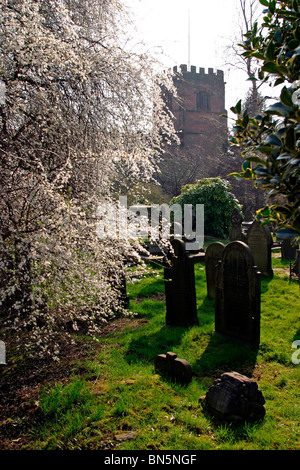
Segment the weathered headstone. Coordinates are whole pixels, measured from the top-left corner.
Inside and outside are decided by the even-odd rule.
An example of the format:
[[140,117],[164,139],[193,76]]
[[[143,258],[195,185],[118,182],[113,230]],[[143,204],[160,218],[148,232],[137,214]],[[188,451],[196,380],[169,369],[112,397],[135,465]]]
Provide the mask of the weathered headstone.
[[299,247],[299,246],[296,242],[296,238],[284,238],[281,243],[281,258],[283,259],[290,260],[294,260],[296,257],[296,252]]
[[262,393],[258,388],[257,384],[254,380],[247,377],[236,372],[229,372],[221,375],[210,388],[206,394],[206,396],[201,398],[202,405],[205,410],[212,414],[215,418],[240,425],[246,421],[254,422],[263,419],[265,415],[265,410],[264,406],[265,400]]
[[180,239],[173,239],[171,243],[175,254],[169,254],[169,258],[170,264],[164,268],[166,303],[166,324],[174,326],[191,326],[199,324],[197,312],[194,266],[194,262],[189,257],[186,252],[184,242]]
[[157,355],[154,361],[154,365],[156,370],[161,373],[165,374],[177,380],[182,383],[187,383],[191,381],[192,377],[192,370],[190,364],[184,359],[178,358],[176,354],[172,352],[168,352],[165,354],[161,354]]
[[231,231],[230,229],[229,237],[230,241],[234,241],[238,240],[243,241],[243,237],[242,228],[243,217],[241,213],[238,208],[235,207],[232,211],[231,218],[230,217],[231,227]]
[[219,260],[221,260],[222,254],[225,246],[222,242],[216,242],[209,245],[206,250],[205,255],[205,266],[206,274],[207,290],[207,294],[210,299],[215,299],[215,293],[217,280],[218,264]]
[[273,240],[269,228],[266,226],[261,224],[259,221],[255,220],[251,225],[248,231],[247,238],[247,243],[251,250],[254,258],[254,262],[260,272],[270,277],[273,277],[272,262],[272,251]]
[[259,344],[260,336],[260,274],[254,264],[254,259],[250,249],[244,242],[238,241],[228,243],[223,252],[221,261],[219,262],[215,304],[215,331],[226,336],[253,344]]

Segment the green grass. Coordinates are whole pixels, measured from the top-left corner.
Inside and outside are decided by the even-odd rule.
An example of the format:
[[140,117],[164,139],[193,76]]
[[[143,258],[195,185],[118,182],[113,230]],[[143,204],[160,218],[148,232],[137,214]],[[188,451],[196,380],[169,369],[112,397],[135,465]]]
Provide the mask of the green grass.
[[[299,320],[300,302],[299,286],[294,280],[290,283],[288,277],[275,274],[272,280],[262,279],[261,316],[261,342],[258,350],[214,335],[214,302],[206,298],[205,267],[199,263],[195,268],[198,314],[200,325],[188,329],[165,326],[164,280],[162,270],[154,265],[152,273],[140,281],[129,285],[130,309],[136,315],[126,328],[101,339],[93,357],[78,366],[79,372],[67,385],[60,384],[43,392],[40,397],[39,410],[41,418],[39,426],[29,433],[27,449],[89,449],[150,450],[239,450],[300,449],[299,423],[300,419],[299,398],[300,366],[292,363],[292,342],[300,337],[300,324]],[[262,422],[236,426],[215,423],[202,409],[199,400],[222,372],[235,370],[255,379],[265,398],[266,416]],[[153,363],[155,355],[173,350],[180,357],[189,361],[195,374],[191,382],[184,386],[156,373]],[[273,263],[281,267],[277,258]]]

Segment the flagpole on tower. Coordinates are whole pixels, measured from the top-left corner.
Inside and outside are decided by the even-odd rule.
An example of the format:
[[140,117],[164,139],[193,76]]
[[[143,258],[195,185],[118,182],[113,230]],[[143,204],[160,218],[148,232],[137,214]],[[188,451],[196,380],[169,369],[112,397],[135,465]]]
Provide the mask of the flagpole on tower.
[[190,10],[188,10],[188,69],[190,69]]

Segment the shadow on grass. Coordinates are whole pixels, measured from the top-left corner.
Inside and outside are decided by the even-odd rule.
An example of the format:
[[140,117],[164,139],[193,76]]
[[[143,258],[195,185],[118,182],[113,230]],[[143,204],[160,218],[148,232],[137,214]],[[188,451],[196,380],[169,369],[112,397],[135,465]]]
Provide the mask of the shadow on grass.
[[151,294],[161,292],[159,293],[164,293],[165,291],[164,280],[159,278],[157,279],[149,285],[139,290],[139,294],[137,295],[140,297],[146,297]]
[[[206,296],[198,308],[198,316],[201,328],[205,323],[210,323],[212,331],[209,342],[204,351],[200,354],[198,359],[193,366],[194,372],[198,375],[206,375],[214,376],[224,372],[228,372],[234,370],[250,377],[252,374],[256,363],[258,351],[258,346],[251,345],[235,339],[225,337],[219,334],[214,332],[214,322],[215,306],[214,301],[210,299]],[[264,277],[263,289],[265,293],[268,289],[268,284],[271,279]]]
[[[164,325],[157,332],[142,335],[137,338],[132,339],[126,354],[127,361],[131,363],[140,361],[153,363],[155,357],[159,354],[164,354],[181,344],[183,338],[190,328],[198,328],[194,326],[189,328]],[[155,283],[140,289],[138,299],[143,302],[139,305],[134,304],[134,310],[140,317],[151,318],[160,315],[164,310],[164,316],[166,306],[164,297],[162,301],[156,301],[154,304],[152,299],[156,299],[154,293],[158,294],[157,285],[162,283],[159,279]],[[214,302],[205,297],[204,299],[197,298],[198,307],[197,310],[199,321],[199,328],[214,322]],[[156,288],[149,290],[156,283]],[[164,296],[164,290],[159,293]],[[137,301],[137,297],[132,300]],[[144,294],[147,298],[143,297]]]
[[[194,328],[189,339],[192,343],[191,350],[185,357],[183,352],[181,358],[186,359],[192,355],[194,358],[191,362],[192,369],[197,377],[206,376],[214,377],[223,372],[234,370],[250,377],[256,364],[258,350],[250,345],[214,334],[215,310],[215,303],[207,295],[204,270],[196,272],[196,284],[197,312],[200,326]],[[189,328],[164,326],[153,333],[146,333],[132,339],[126,354],[126,358],[129,363],[145,362],[153,364],[155,357],[159,354],[178,349],[186,335],[189,335]],[[141,286],[138,292],[138,299],[143,300],[138,313],[142,316],[153,317],[162,313],[162,307],[165,308],[165,300],[155,306],[149,301],[155,292],[164,295],[164,282],[163,278],[157,278],[153,283]],[[268,286],[272,279],[262,276],[262,294],[268,291]],[[199,347],[199,357],[195,356],[195,346],[197,340]]]
[[212,300],[207,296],[203,298],[197,298],[197,313],[199,321],[200,326],[206,323],[209,323],[214,324],[214,316],[215,310],[214,301]]
[[129,363],[144,362],[153,363],[155,357],[159,354],[163,354],[173,349],[177,345],[181,343],[182,337],[186,332],[186,328],[173,327],[165,325],[158,331],[152,334],[145,334],[133,340],[132,341],[126,353],[126,358]]
[[128,294],[131,299],[140,298],[147,298],[152,295],[157,293],[161,293],[164,294],[164,280],[159,278],[157,278],[157,279],[146,284],[145,286],[139,287],[138,293],[134,291],[135,290],[132,288],[127,290],[129,290]]
[[[153,333],[141,335],[137,338],[132,339],[126,354],[126,360],[130,363],[144,362],[153,364],[156,356],[171,351],[181,344],[184,337],[191,332],[191,342],[199,341],[199,358],[196,357],[191,364],[193,372],[198,378],[206,376],[214,377],[224,372],[228,372],[234,370],[251,378],[257,359],[258,347],[232,339],[224,337],[214,332],[214,302],[206,297],[198,308],[199,326],[194,326],[189,328],[179,327],[175,327],[164,325],[157,331]],[[183,354],[181,359],[188,359]]]
[[300,340],[300,327],[295,334],[293,339],[296,340]]
[[236,340],[224,337],[214,331],[207,346],[193,366],[194,371],[199,377],[208,375],[208,376],[216,378],[225,372],[235,371],[247,376],[251,377],[257,361],[258,347]]
[[266,275],[261,275],[261,295],[263,295],[268,291],[269,287],[269,283],[272,282],[273,277],[264,276]]

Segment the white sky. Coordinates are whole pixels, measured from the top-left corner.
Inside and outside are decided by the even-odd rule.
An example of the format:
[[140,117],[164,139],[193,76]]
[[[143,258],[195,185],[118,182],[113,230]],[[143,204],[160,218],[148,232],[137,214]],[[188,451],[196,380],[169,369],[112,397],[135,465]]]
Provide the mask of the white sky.
[[[238,16],[239,18],[239,0],[125,0],[135,15],[136,23],[139,33],[138,37],[144,41],[150,49],[157,50],[163,49],[164,54],[163,63],[167,68],[182,64],[188,64],[189,52],[190,50],[190,64],[199,67],[219,69],[224,70],[226,86],[226,107],[227,111],[243,96],[250,86],[246,74],[238,72],[226,65],[227,58],[226,47],[234,37],[240,38]],[[190,32],[190,49],[188,45],[189,30]],[[190,28],[188,27],[190,17]]]

